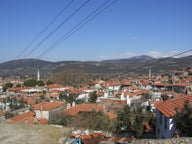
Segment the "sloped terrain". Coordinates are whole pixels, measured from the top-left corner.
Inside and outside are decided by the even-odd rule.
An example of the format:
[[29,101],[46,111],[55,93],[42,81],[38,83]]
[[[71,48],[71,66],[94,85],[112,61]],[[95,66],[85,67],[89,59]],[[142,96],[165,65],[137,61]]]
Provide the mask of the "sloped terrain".
[[52,144],[63,143],[68,136],[70,132],[70,130],[66,128],[55,127],[51,126],[36,125],[26,124],[7,123],[0,123],[0,143],[3,144]]
[[67,70],[65,71],[74,70],[81,70],[88,74],[95,75],[127,75],[131,73],[136,74],[147,74],[148,72],[149,67],[154,75],[161,72],[165,72],[171,70],[175,70],[177,69],[191,67],[192,65],[192,56],[185,57],[179,58],[169,58],[155,59],[148,57],[144,56],[146,57],[143,57],[119,60],[97,61],[84,61],[86,62],[78,61],[67,61],[55,62],[51,62],[35,59],[31,59],[15,60],[3,63],[0,64],[0,76],[3,75],[18,75],[31,74],[36,75],[37,71],[37,69],[40,69],[40,73],[43,74],[48,74],[60,71]]

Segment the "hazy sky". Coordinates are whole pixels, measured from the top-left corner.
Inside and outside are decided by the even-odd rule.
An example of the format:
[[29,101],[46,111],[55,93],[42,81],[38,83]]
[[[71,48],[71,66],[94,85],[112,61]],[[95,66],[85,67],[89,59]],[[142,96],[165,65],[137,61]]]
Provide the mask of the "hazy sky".
[[149,55],[155,57],[170,56],[180,52],[192,49],[192,0],[119,0],[91,20],[61,43],[53,47],[53,44],[61,37],[65,35],[73,29],[78,24],[89,15],[103,3],[107,0],[89,0],[78,12],[74,13],[86,0],[74,0],[71,4],[29,47],[27,46],[58,14],[58,13],[72,1],[70,0],[0,0],[0,62],[17,59],[28,58],[37,58],[52,61],[75,60],[87,61],[88,60],[98,60],[120,58],[126,58],[138,55]]

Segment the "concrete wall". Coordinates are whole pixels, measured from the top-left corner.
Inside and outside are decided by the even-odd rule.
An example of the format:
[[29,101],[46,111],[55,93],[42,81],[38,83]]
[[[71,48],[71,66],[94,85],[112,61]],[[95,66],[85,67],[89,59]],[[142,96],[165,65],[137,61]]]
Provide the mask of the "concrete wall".
[[55,119],[57,119],[63,116],[64,110],[65,108],[66,110],[66,105],[65,105],[63,106],[62,106],[53,110],[49,111],[49,122],[50,122]]
[[37,119],[45,118],[45,119],[49,120],[49,111],[45,111],[41,110],[43,111],[39,110],[34,110],[36,114]]
[[61,117],[62,117],[64,109],[66,108],[65,104],[64,106],[62,106],[58,108],[48,111],[41,110],[43,111],[39,110],[34,110],[36,114],[37,119],[45,118],[46,119],[50,122],[51,121],[55,119],[57,119]]

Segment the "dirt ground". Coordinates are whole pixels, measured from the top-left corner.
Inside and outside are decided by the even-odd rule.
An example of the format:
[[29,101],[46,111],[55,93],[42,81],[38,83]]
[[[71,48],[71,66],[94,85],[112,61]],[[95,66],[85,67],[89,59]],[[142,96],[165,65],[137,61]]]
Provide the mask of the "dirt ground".
[[167,139],[145,139],[133,141],[132,144],[192,144],[192,138],[190,137],[183,137],[179,138]]
[[29,124],[25,124],[7,123],[0,123],[0,144],[61,144],[65,142],[66,138],[70,133],[70,129],[61,127],[51,126],[35,125]]

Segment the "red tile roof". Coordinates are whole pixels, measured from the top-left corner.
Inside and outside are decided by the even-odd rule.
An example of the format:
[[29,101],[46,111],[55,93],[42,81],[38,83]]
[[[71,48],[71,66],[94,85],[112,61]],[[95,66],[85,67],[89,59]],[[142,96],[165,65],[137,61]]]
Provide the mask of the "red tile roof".
[[191,85],[188,83],[180,83],[178,84],[172,84],[172,86],[182,87],[186,87]]
[[53,89],[54,88],[66,88],[62,85],[58,84],[50,84],[52,85],[48,85],[47,88]]
[[103,107],[96,104],[80,104],[78,105],[77,105],[74,107],[64,110],[64,113],[68,115],[75,116],[80,112],[90,112],[94,110],[97,111],[101,111],[105,109]]
[[189,103],[192,104],[192,96],[180,96],[172,99],[170,99],[166,101],[160,102],[155,105],[156,109],[160,111],[161,113],[167,117],[173,117],[176,113],[175,109],[178,108],[178,109],[182,109],[186,101],[187,101],[191,102]]
[[106,85],[111,86],[120,86],[122,84],[118,81],[110,81],[106,83],[108,84]]
[[83,91],[79,89],[71,88],[69,89],[68,90],[69,94],[73,94],[78,95],[83,93]]
[[109,104],[110,106],[110,104],[117,105],[122,105],[123,106],[127,104],[126,100],[119,100],[105,99],[101,99],[102,102],[101,103]]
[[138,90],[140,91],[129,92],[125,92],[124,94],[129,96],[130,97],[137,96],[147,93],[147,91],[145,90]]
[[49,102],[51,103],[47,102],[43,102],[45,103],[41,103],[33,106],[33,110],[38,110],[49,111],[57,108],[65,105],[65,103],[63,102]]
[[23,98],[23,101],[30,105],[35,105],[36,103],[37,102],[33,99],[26,97],[28,98]]
[[24,87],[26,88],[20,87],[15,87],[13,88],[8,88],[8,91],[20,91],[28,88],[30,87]]
[[32,123],[30,124],[34,123],[34,119],[35,113],[30,111],[31,112],[28,112],[15,116],[9,119],[14,122],[18,122],[25,123],[26,120],[28,124],[29,123]]
[[[31,112],[25,112],[27,113],[20,114],[9,119],[12,120],[10,121],[21,123],[25,123],[34,124],[35,122],[35,113],[30,111]],[[43,124],[43,125],[48,123],[48,120],[46,119],[40,119],[38,120],[39,124]]]

